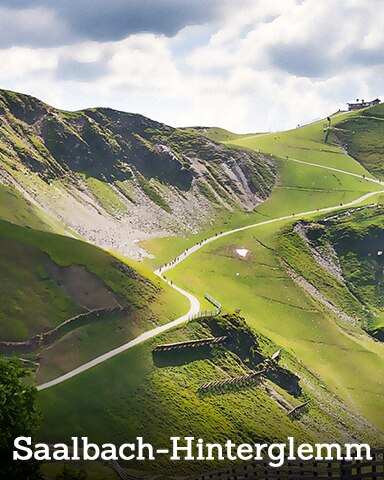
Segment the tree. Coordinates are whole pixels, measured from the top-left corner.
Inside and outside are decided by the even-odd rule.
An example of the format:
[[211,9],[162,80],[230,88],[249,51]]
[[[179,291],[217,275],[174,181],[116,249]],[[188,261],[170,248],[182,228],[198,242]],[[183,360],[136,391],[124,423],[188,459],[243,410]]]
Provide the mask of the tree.
[[26,369],[22,368],[17,361],[0,358],[0,473],[0,477],[9,480],[41,480],[41,476],[38,462],[34,460],[28,461],[13,461],[14,440],[20,436],[34,436],[39,422],[39,415],[37,411],[35,402],[36,396],[36,387],[26,384],[25,377],[30,374]]

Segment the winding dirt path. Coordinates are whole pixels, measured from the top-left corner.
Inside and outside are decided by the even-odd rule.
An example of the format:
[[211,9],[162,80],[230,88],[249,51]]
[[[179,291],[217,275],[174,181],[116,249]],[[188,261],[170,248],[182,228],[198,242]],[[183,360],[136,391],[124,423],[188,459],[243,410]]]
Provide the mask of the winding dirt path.
[[[190,309],[186,314],[170,322],[143,333],[134,339],[88,362],[65,374],[38,386],[36,390],[41,391],[50,388],[78,375],[133,347],[170,329],[183,323],[200,310],[200,302],[195,296],[187,292],[164,278],[164,273],[172,269],[191,255],[199,250],[204,246],[215,241],[220,238],[239,232],[269,224],[291,219],[319,213],[324,213],[338,210],[342,206],[338,205],[279,217],[237,228],[218,234],[199,243],[186,250],[172,261],[154,272],[158,276],[169,285],[190,300]],[[349,175],[384,186],[384,182],[357,174],[322,165],[307,162],[291,158],[287,160],[325,169]],[[378,194],[383,194],[384,190],[367,193],[348,203],[342,205],[343,208],[347,208],[352,207]]]
[[38,386],[36,390],[40,391],[55,386],[95,366],[100,364],[113,357],[161,333],[187,321],[191,316],[199,312],[200,308],[200,303],[196,297],[166,280],[165,281],[173,288],[190,300],[190,309],[186,314],[170,322],[143,333],[134,339],[88,362],[65,374]]
[[290,161],[297,163],[307,165],[314,167],[322,168],[328,170],[333,171],[362,179],[379,185],[384,186],[384,182],[374,178],[365,176],[358,174],[339,169],[336,168],[323,165],[317,164],[312,163],[297,159],[288,157],[284,159]]

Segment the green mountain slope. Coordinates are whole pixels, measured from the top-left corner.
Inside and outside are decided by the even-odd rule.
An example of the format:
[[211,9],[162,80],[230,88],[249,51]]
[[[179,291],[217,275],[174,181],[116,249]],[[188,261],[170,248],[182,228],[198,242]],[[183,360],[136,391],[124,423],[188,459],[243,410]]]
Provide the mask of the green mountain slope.
[[332,128],[332,133],[337,142],[341,144],[353,158],[357,160],[369,171],[382,179],[384,178],[384,161],[383,157],[384,145],[384,103],[376,106],[361,110],[350,115],[342,121]]
[[4,185],[0,183],[0,219],[22,226],[27,226],[35,229],[54,232],[67,234],[72,236],[74,234],[59,221],[32,202],[19,191],[12,186],[7,184]]
[[[223,142],[233,140],[244,137],[244,134],[238,134],[234,133],[222,128],[216,127],[188,127],[181,129],[187,132],[200,134],[216,142]],[[248,135],[254,135],[253,133]]]
[[[372,206],[367,208],[332,216],[316,223],[303,224],[301,230],[302,237],[316,259],[323,263],[321,273],[323,283],[330,287],[326,295],[335,304],[358,319],[367,330],[375,332],[377,328],[382,327],[384,323],[383,282],[384,215],[383,206]],[[336,292],[340,287],[342,292]],[[333,282],[329,277],[334,276]],[[350,302],[349,307],[345,302]],[[313,283],[320,285],[318,281]]]
[[[248,224],[261,223],[258,227],[234,233],[208,245],[166,274],[177,284],[200,296],[205,290],[218,297],[228,310],[240,309],[250,326],[289,351],[298,359],[341,399],[347,403],[349,412],[358,412],[382,430],[384,426],[380,412],[383,405],[384,386],[378,374],[383,364],[384,354],[383,346],[364,331],[370,325],[371,315],[360,301],[345,285],[340,284],[317,263],[298,234],[293,245],[289,238],[292,224],[299,218],[320,220],[325,214],[316,213],[319,208],[332,206],[341,210],[344,204],[360,197],[366,192],[383,191],[383,186],[367,180],[373,177],[356,161],[337,146],[328,143],[323,121],[302,128],[280,133],[236,140],[239,144],[279,156],[279,178],[271,198],[262,204],[248,220]],[[382,193],[361,201],[362,205],[382,201]],[[300,272],[305,270],[308,281],[304,282],[293,270]],[[239,248],[249,250],[244,260],[237,252]],[[262,224],[286,216],[278,222]],[[315,212],[310,215],[300,215],[310,210]],[[286,263],[292,264],[289,270]]]
[[[156,237],[177,233],[187,238],[155,238],[147,247],[157,256],[153,265],[160,266],[197,241],[192,234],[211,224],[212,235],[224,228],[262,223],[256,227],[216,239],[167,272],[167,278],[202,300],[206,291],[223,303],[224,316],[189,322],[129,350],[65,382],[38,393],[44,421],[39,437],[46,442],[67,441],[72,435],[88,435],[91,441],[126,442],[138,435],[162,447],[171,435],[193,435],[207,440],[262,441],[285,440],[289,434],[302,441],[368,441],[374,446],[382,446],[384,385],[379,374],[384,364],[384,349],[379,341],[382,324],[382,271],[381,248],[383,213],[380,205],[360,210],[344,210],[347,203],[362,197],[361,206],[382,202],[382,185],[370,181],[374,174],[340,148],[336,135],[340,126],[365,112],[332,115],[332,131],[324,127],[324,122],[277,134],[236,136],[219,129],[174,129],[139,116],[100,108],[71,113],[58,111],[28,96],[1,92],[1,179],[6,184],[0,192],[7,206],[0,206],[0,213],[12,224],[0,221],[0,270],[7,293],[0,307],[0,348],[41,364],[35,381],[44,383],[133,338],[145,330],[185,313],[188,303],[143,268],[139,272],[107,252],[83,242],[39,230],[56,230],[52,218],[94,243],[130,254],[142,234]],[[227,346],[153,356],[152,349],[159,344],[224,335],[231,337]],[[239,376],[266,368],[262,382],[203,394],[197,390],[203,382]],[[182,464],[177,472],[164,456],[158,463],[133,465],[141,470],[176,474],[194,469],[207,470],[207,465]],[[309,406],[295,419],[287,414],[291,409],[310,399]],[[50,330],[65,324],[54,339],[45,336]],[[218,213],[228,213],[227,224],[216,222]],[[271,361],[271,355],[282,347],[280,362]],[[320,213],[325,207],[335,207],[340,213]],[[35,343],[26,346],[8,342],[26,342],[33,337]],[[63,322],[80,314],[69,326]],[[246,322],[232,312],[240,311]],[[238,250],[249,250],[244,258]]]
[[[317,209],[333,206],[342,210],[343,205],[368,193],[375,194],[361,204],[379,201],[382,186],[367,180],[372,177],[361,165],[334,145],[326,143],[323,121],[295,131],[234,140],[240,144],[278,157],[279,176],[271,197],[245,218],[241,218],[242,225],[287,218],[220,238],[206,245],[167,273],[167,278],[202,299],[206,291],[218,298],[226,312],[225,321],[233,322],[237,317],[230,313],[239,309],[247,324],[248,338],[257,339],[253,343],[242,338],[241,343],[251,347],[240,352],[225,348],[199,354],[170,355],[159,363],[152,355],[151,349],[159,344],[223,334],[214,327],[220,319],[192,322],[139,346],[81,375],[40,394],[40,400],[45,416],[41,437],[54,441],[68,437],[72,431],[87,431],[95,441],[105,441],[107,427],[117,443],[142,433],[156,444],[164,445],[169,436],[190,434],[210,440],[232,438],[238,441],[284,439],[290,431],[299,440],[341,441],[363,439],[379,447],[382,443],[383,420],[382,414],[384,387],[379,374],[384,358],[382,345],[364,332],[365,311],[361,303],[344,284],[337,289],[335,279],[324,274],[304,242],[291,242],[291,228],[304,211],[315,210],[306,220],[321,220],[324,214],[316,213]],[[244,374],[257,368],[281,346],[284,350],[280,366],[286,370],[290,379],[299,378],[300,395],[296,397],[272,376],[258,385],[238,390],[218,391],[206,396],[198,394],[198,386],[205,382]],[[310,281],[336,304],[352,315],[362,315],[361,322],[349,323],[327,304],[311,293],[297,279],[300,265]],[[174,468],[163,459],[157,464],[137,466],[152,473],[166,471],[176,475],[193,468],[207,470],[207,466],[185,465]],[[309,398],[311,404],[298,419],[291,419],[286,412]],[[56,423],[63,408],[74,421],[52,432],[49,426]],[[86,403],[100,420],[98,424],[80,417]],[[160,260],[169,261],[172,248],[156,251]],[[231,334],[236,338],[241,330],[239,323]],[[248,249],[245,259],[238,253],[238,249]],[[175,242],[173,256],[183,248]],[[262,358],[259,363],[249,362],[258,355]],[[93,395],[103,389],[103,395]]]
[[[52,443],[86,432],[93,441],[121,443],[134,440],[135,436],[142,436],[157,447],[168,447],[170,436],[193,436],[209,442],[224,442],[229,438],[236,442],[285,441],[287,436],[292,435],[299,441],[330,440],[334,438],[349,438],[349,431],[360,437],[375,441],[376,432],[370,429],[361,418],[352,418],[348,413],[346,406],[297,361],[292,354],[284,351],[281,362],[272,361],[271,357],[278,347],[263,336],[256,335],[238,315],[227,315],[189,323],[125,353],[63,384],[40,393],[39,402],[45,416],[39,437]],[[170,462],[166,456],[159,456],[155,462],[130,462],[125,466],[149,473],[177,475],[220,467],[220,463],[192,462]],[[151,351],[156,345],[192,339],[206,338],[214,335],[229,335],[229,342],[224,346],[200,349],[183,349],[155,355]],[[208,391],[204,394],[197,391],[202,383],[240,376],[266,368],[268,372],[261,381]],[[303,410],[296,420],[287,415],[290,410],[311,398],[311,408]],[[64,423],[58,421],[64,410],[68,420]],[[84,410],[91,411],[92,415],[84,416]]]
[[39,379],[45,379],[66,371],[133,338],[143,331],[165,321],[167,316],[185,313],[189,303],[175,292],[170,295],[170,288],[162,285],[154,276],[146,277],[122,261],[98,248],[78,240],[50,233],[20,227],[0,220],[0,274],[2,287],[0,313],[0,352],[10,355],[27,355],[40,361]]
[[120,112],[105,108],[98,108],[75,112],[66,112],[55,109],[32,97],[7,91],[0,91],[0,181],[15,186],[28,197],[32,198],[42,209],[91,242],[107,248],[115,248],[128,255],[137,257],[144,253],[137,245],[137,240],[155,235],[176,234],[189,234],[210,223],[219,211],[250,211],[269,196],[274,182],[276,170],[271,158],[256,152],[223,145],[199,133],[170,127],[139,115]]

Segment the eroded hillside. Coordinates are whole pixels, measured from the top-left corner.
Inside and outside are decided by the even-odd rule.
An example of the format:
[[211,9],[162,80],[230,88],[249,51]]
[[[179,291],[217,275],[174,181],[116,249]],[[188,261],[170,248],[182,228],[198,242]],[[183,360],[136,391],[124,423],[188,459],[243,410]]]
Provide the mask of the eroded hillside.
[[298,222],[280,235],[280,253],[287,266],[291,269],[293,278],[312,295],[332,309],[343,321],[359,324],[373,336],[379,338],[383,338],[384,312],[383,295],[384,211],[382,206],[371,205],[327,217],[317,222]]
[[268,197],[274,183],[276,171],[271,156],[247,150],[224,146],[198,133],[170,127],[139,115],[126,113],[104,108],[99,108],[70,113],[55,109],[32,97],[1,90],[0,95],[0,181],[17,189],[30,201],[43,209],[60,222],[89,241],[106,248],[114,248],[125,254],[137,257],[145,253],[136,246],[138,240],[152,236],[162,236],[172,234],[195,233],[199,228],[212,222],[218,210],[251,210]]

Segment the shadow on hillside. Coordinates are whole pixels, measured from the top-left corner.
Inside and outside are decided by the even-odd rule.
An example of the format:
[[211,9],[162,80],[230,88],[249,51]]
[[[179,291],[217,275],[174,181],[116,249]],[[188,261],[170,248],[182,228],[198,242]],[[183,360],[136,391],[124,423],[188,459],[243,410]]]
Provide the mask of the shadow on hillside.
[[156,351],[152,352],[153,360],[156,367],[178,366],[185,365],[192,362],[199,360],[207,360],[212,358],[212,350],[210,345],[205,345],[205,346],[190,348],[184,348],[174,349],[166,351]]

